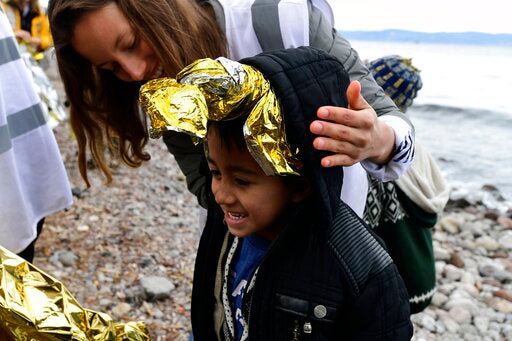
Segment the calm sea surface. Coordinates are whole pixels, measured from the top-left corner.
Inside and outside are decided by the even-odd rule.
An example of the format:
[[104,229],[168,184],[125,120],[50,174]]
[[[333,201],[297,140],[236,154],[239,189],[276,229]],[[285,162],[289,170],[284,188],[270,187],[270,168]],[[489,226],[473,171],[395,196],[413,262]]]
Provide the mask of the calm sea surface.
[[410,43],[398,43],[363,41],[351,40],[352,45],[359,53],[361,58],[371,60],[385,55],[396,54],[412,59],[414,65],[421,70],[423,86],[413,104],[407,113],[415,124],[417,141],[421,141],[439,161],[440,166],[448,181],[453,187],[473,191],[487,184],[496,186],[507,201],[512,202],[512,47]]

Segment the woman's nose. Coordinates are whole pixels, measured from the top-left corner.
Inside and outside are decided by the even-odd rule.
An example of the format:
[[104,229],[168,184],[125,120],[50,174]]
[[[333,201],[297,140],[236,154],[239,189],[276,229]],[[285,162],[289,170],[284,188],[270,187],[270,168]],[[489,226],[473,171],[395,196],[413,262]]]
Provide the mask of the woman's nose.
[[[141,81],[145,79],[146,66],[146,62],[144,60],[137,58],[125,58],[119,61],[119,65],[120,65],[124,74],[124,78],[129,78],[126,80],[133,81]],[[123,78],[120,75],[119,78]]]

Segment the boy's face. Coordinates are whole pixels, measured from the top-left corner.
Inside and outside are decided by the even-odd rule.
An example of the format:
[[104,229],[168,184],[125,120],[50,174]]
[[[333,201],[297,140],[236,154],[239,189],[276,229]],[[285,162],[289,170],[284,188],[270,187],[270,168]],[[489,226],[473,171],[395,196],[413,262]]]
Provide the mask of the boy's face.
[[229,149],[223,145],[216,129],[208,129],[208,162],[212,175],[212,190],[216,201],[222,208],[225,220],[230,232],[237,237],[245,237],[251,234],[255,233],[267,239],[274,239],[284,224],[284,220],[289,203],[299,201],[286,184],[281,176],[267,176],[245,148],[239,149],[233,141]]

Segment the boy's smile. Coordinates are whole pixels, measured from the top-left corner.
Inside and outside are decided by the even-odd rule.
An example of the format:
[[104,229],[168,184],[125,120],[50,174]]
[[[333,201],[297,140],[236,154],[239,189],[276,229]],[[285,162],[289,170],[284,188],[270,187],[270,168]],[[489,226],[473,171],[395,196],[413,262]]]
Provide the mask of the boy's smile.
[[241,213],[229,212],[225,212],[225,219],[227,224],[230,225],[234,225],[243,223],[244,218],[248,217],[247,216],[246,214]]
[[228,148],[223,141],[219,138],[217,129],[213,128],[208,130],[208,162],[212,175],[212,190],[216,201],[221,207],[224,213],[224,218],[230,232],[235,236],[242,237],[255,233],[267,239],[274,239],[284,225],[284,221],[289,205],[296,200],[291,188],[287,186],[283,178],[279,176],[267,176],[250,154],[247,149],[238,147],[234,141]]

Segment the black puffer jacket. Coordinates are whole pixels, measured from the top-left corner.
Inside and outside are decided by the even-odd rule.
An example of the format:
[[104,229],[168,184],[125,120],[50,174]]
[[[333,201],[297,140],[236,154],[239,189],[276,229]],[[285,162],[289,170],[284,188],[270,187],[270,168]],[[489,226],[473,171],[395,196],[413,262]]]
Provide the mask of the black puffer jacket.
[[[306,175],[314,183],[315,193],[310,199],[296,207],[285,229],[273,243],[259,268],[258,275],[245,316],[249,326],[249,340],[409,340],[412,335],[407,292],[391,259],[376,237],[350,208],[339,199],[342,177],[341,168],[323,169],[319,162],[320,154],[312,149],[312,137],[308,129],[310,122],[315,119],[317,108],[322,105],[346,106],[345,92],[349,79],[339,60],[311,47],[265,53],[241,61],[260,69],[270,81],[283,107],[288,143],[300,150],[299,159],[304,162]],[[211,199],[206,227],[201,238],[195,266],[192,305],[192,322],[195,341],[215,340],[217,335],[214,327],[215,285],[218,262],[227,230],[223,222],[223,212]]]

